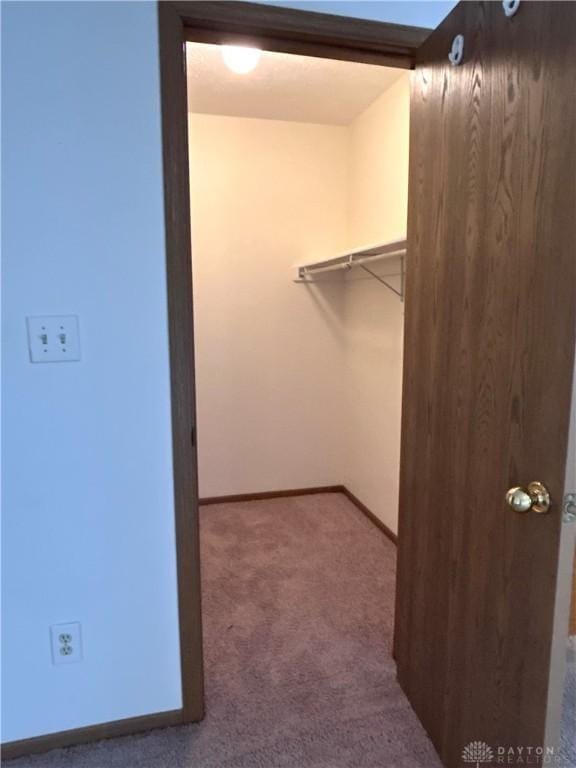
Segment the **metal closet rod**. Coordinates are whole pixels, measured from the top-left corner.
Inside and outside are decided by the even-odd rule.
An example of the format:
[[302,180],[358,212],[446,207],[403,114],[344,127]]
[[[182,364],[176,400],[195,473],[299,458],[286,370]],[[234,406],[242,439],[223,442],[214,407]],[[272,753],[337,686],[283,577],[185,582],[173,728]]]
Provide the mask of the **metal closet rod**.
[[[389,278],[393,278],[402,277],[402,272],[393,272],[389,273],[387,272],[382,274],[378,273],[375,273],[363,276],[352,277],[346,280],[346,284],[358,282],[367,282],[372,281],[376,276],[378,279]],[[324,277],[313,280],[297,280],[294,282],[303,282],[313,284],[318,284],[333,283],[342,285],[343,282],[340,276],[334,278]],[[362,264],[357,266],[362,267]]]
[[362,266],[363,264],[390,258],[402,256],[406,254],[406,248],[395,251],[376,255],[354,258],[354,254],[350,254],[348,260],[340,263],[330,264],[325,266],[317,265],[306,265],[299,268],[303,274],[311,276],[325,272],[343,269],[350,269],[356,266]]
[[[327,272],[351,269],[356,266],[360,267],[373,278],[378,280],[403,300],[404,296],[405,263],[406,249],[406,240],[399,240],[359,250],[330,259],[305,265],[301,265],[296,268],[296,281],[312,283],[315,276]],[[366,264],[381,260],[399,257],[401,262],[401,282],[400,291],[382,278],[392,275],[379,275],[368,268]]]

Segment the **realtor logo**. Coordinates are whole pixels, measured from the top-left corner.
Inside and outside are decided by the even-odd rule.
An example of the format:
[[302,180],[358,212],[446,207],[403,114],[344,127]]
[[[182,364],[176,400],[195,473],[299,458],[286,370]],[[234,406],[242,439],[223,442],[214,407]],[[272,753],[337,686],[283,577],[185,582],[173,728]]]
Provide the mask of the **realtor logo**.
[[481,764],[491,763],[494,759],[494,755],[493,751],[489,745],[482,741],[470,742],[462,751],[462,760],[466,763],[474,763],[476,768],[480,768]]

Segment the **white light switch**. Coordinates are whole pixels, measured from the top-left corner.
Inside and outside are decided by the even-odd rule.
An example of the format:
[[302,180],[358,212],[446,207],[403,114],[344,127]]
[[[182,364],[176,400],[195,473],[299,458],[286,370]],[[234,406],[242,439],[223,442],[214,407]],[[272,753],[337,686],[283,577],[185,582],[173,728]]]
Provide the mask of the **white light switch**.
[[57,362],[76,361],[80,360],[80,346],[78,316],[63,316],[28,317],[27,321],[30,358],[31,362]]

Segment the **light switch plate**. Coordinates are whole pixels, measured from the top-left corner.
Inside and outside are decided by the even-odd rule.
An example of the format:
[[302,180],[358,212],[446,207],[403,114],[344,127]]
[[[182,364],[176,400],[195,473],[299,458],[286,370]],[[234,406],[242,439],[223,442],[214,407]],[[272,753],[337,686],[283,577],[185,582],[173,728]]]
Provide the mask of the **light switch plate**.
[[27,321],[30,358],[31,362],[67,362],[80,360],[80,346],[78,317],[73,315],[62,316],[27,317]]

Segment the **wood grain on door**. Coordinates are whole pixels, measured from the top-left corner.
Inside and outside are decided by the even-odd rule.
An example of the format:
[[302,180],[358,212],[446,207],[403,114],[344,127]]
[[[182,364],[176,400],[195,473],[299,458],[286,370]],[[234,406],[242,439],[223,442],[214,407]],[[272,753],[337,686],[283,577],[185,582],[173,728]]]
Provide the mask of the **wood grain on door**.
[[[482,740],[493,748],[538,745],[543,743],[576,324],[576,3],[523,2],[515,16],[506,18],[501,2],[462,2],[420,48],[413,80],[412,105],[398,583],[395,649],[400,682],[447,766],[462,765],[462,750],[468,742]],[[504,502],[507,488],[541,479],[551,492],[553,502],[550,514],[515,513]],[[456,34],[465,35],[462,65],[452,67],[447,57]]]

